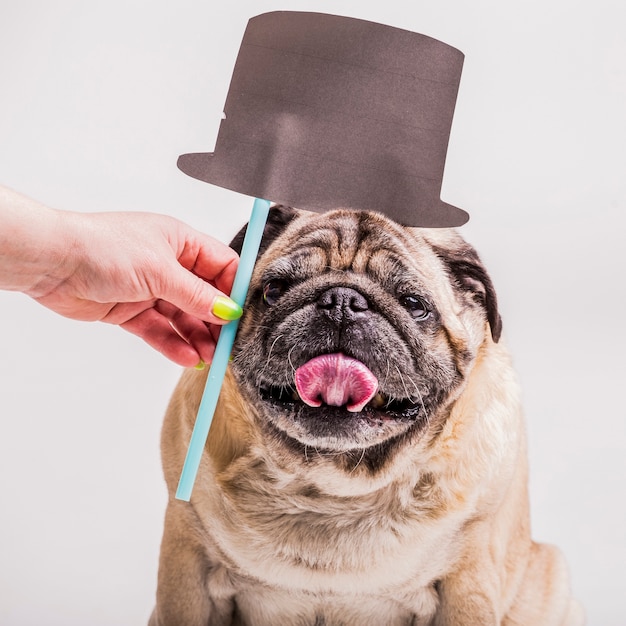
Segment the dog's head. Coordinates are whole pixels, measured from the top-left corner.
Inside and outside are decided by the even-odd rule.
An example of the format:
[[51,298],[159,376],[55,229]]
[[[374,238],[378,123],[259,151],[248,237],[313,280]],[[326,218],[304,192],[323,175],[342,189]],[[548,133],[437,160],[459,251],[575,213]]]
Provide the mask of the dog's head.
[[[374,470],[383,466],[392,454],[408,442],[436,437],[453,402],[459,397],[481,346],[499,339],[501,328],[494,289],[475,251],[452,230],[404,228],[377,213],[339,210],[319,215],[276,206],[270,214],[233,354],[232,369],[246,403],[253,409],[259,428],[292,453],[305,455],[308,447],[331,453],[335,462],[354,458],[355,451],[363,464]],[[231,244],[238,250],[243,238],[243,230]]]

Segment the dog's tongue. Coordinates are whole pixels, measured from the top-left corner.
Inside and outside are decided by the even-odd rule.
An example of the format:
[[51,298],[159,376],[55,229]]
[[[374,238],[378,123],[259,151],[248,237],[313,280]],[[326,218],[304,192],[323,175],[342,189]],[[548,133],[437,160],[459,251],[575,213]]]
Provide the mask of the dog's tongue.
[[378,382],[375,376],[362,362],[339,353],[322,355],[312,359],[297,369],[295,373],[295,382],[298,393],[303,402],[313,407],[319,407],[323,403],[332,406],[346,406],[347,410],[353,412],[360,412],[376,393],[378,388]]

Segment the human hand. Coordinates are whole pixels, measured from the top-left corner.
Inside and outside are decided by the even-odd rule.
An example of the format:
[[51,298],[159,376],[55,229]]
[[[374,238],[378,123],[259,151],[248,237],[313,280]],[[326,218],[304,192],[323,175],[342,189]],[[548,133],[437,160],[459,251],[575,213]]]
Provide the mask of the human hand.
[[137,335],[174,362],[187,367],[212,360],[219,325],[238,318],[242,309],[224,294],[230,291],[238,263],[238,255],[226,245],[171,217],[148,213],[75,213],[50,209],[0,186],[0,288],[22,291],[53,311],[72,319],[116,324]]
[[241,308],[224,294],[230,291],[238,263],[238,255],[224,244],[172,218],[160,214],[130,213],[62,214],[66,233],[73,233],[73,242],[64,261],[64,278],[42,292],[30,294],[41,304],[67,317],[90,321],[97,320],[118,325],[140,337],[171,360],[183,366],[197,366],[200,361],[211,362],[218,330],[206,324],[219,325],[241,316]]

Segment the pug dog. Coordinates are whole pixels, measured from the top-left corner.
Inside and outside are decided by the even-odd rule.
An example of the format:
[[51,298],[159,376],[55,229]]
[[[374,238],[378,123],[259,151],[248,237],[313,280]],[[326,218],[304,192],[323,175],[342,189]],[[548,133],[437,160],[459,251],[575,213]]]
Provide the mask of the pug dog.
[[[190,503],[174,498],[207,372],[185,371],[174,393],[163,426],[162,458],[169,495],[159,566],[157,601],[149,626],[493,626],[576,626],[584,622],[582,610],[571,596],[565,562],[557,548],[533,542],[530,535],[525,434],[517,383],[504,345],[494,286],[475,251],[454,230],[405,228],[378,213],[341,210],[318,214],[278,206],[271,211],[227,374]],[[241,246],[241,232],[232,245]]]

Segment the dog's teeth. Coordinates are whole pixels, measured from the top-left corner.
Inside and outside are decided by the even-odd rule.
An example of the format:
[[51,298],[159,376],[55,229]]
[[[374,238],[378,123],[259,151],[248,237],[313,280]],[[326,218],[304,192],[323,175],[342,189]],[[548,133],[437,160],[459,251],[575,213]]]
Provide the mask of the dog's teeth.
[[291,397],[292,397],[292,400],[297,402],[301,400],[301,399],[297,391],[295,390],[294,390]]
[[386,402],[385,398],[384,397],[381,393],[377,393],[372,399],[369,404],[373,408],[377,409],[382,407]]

